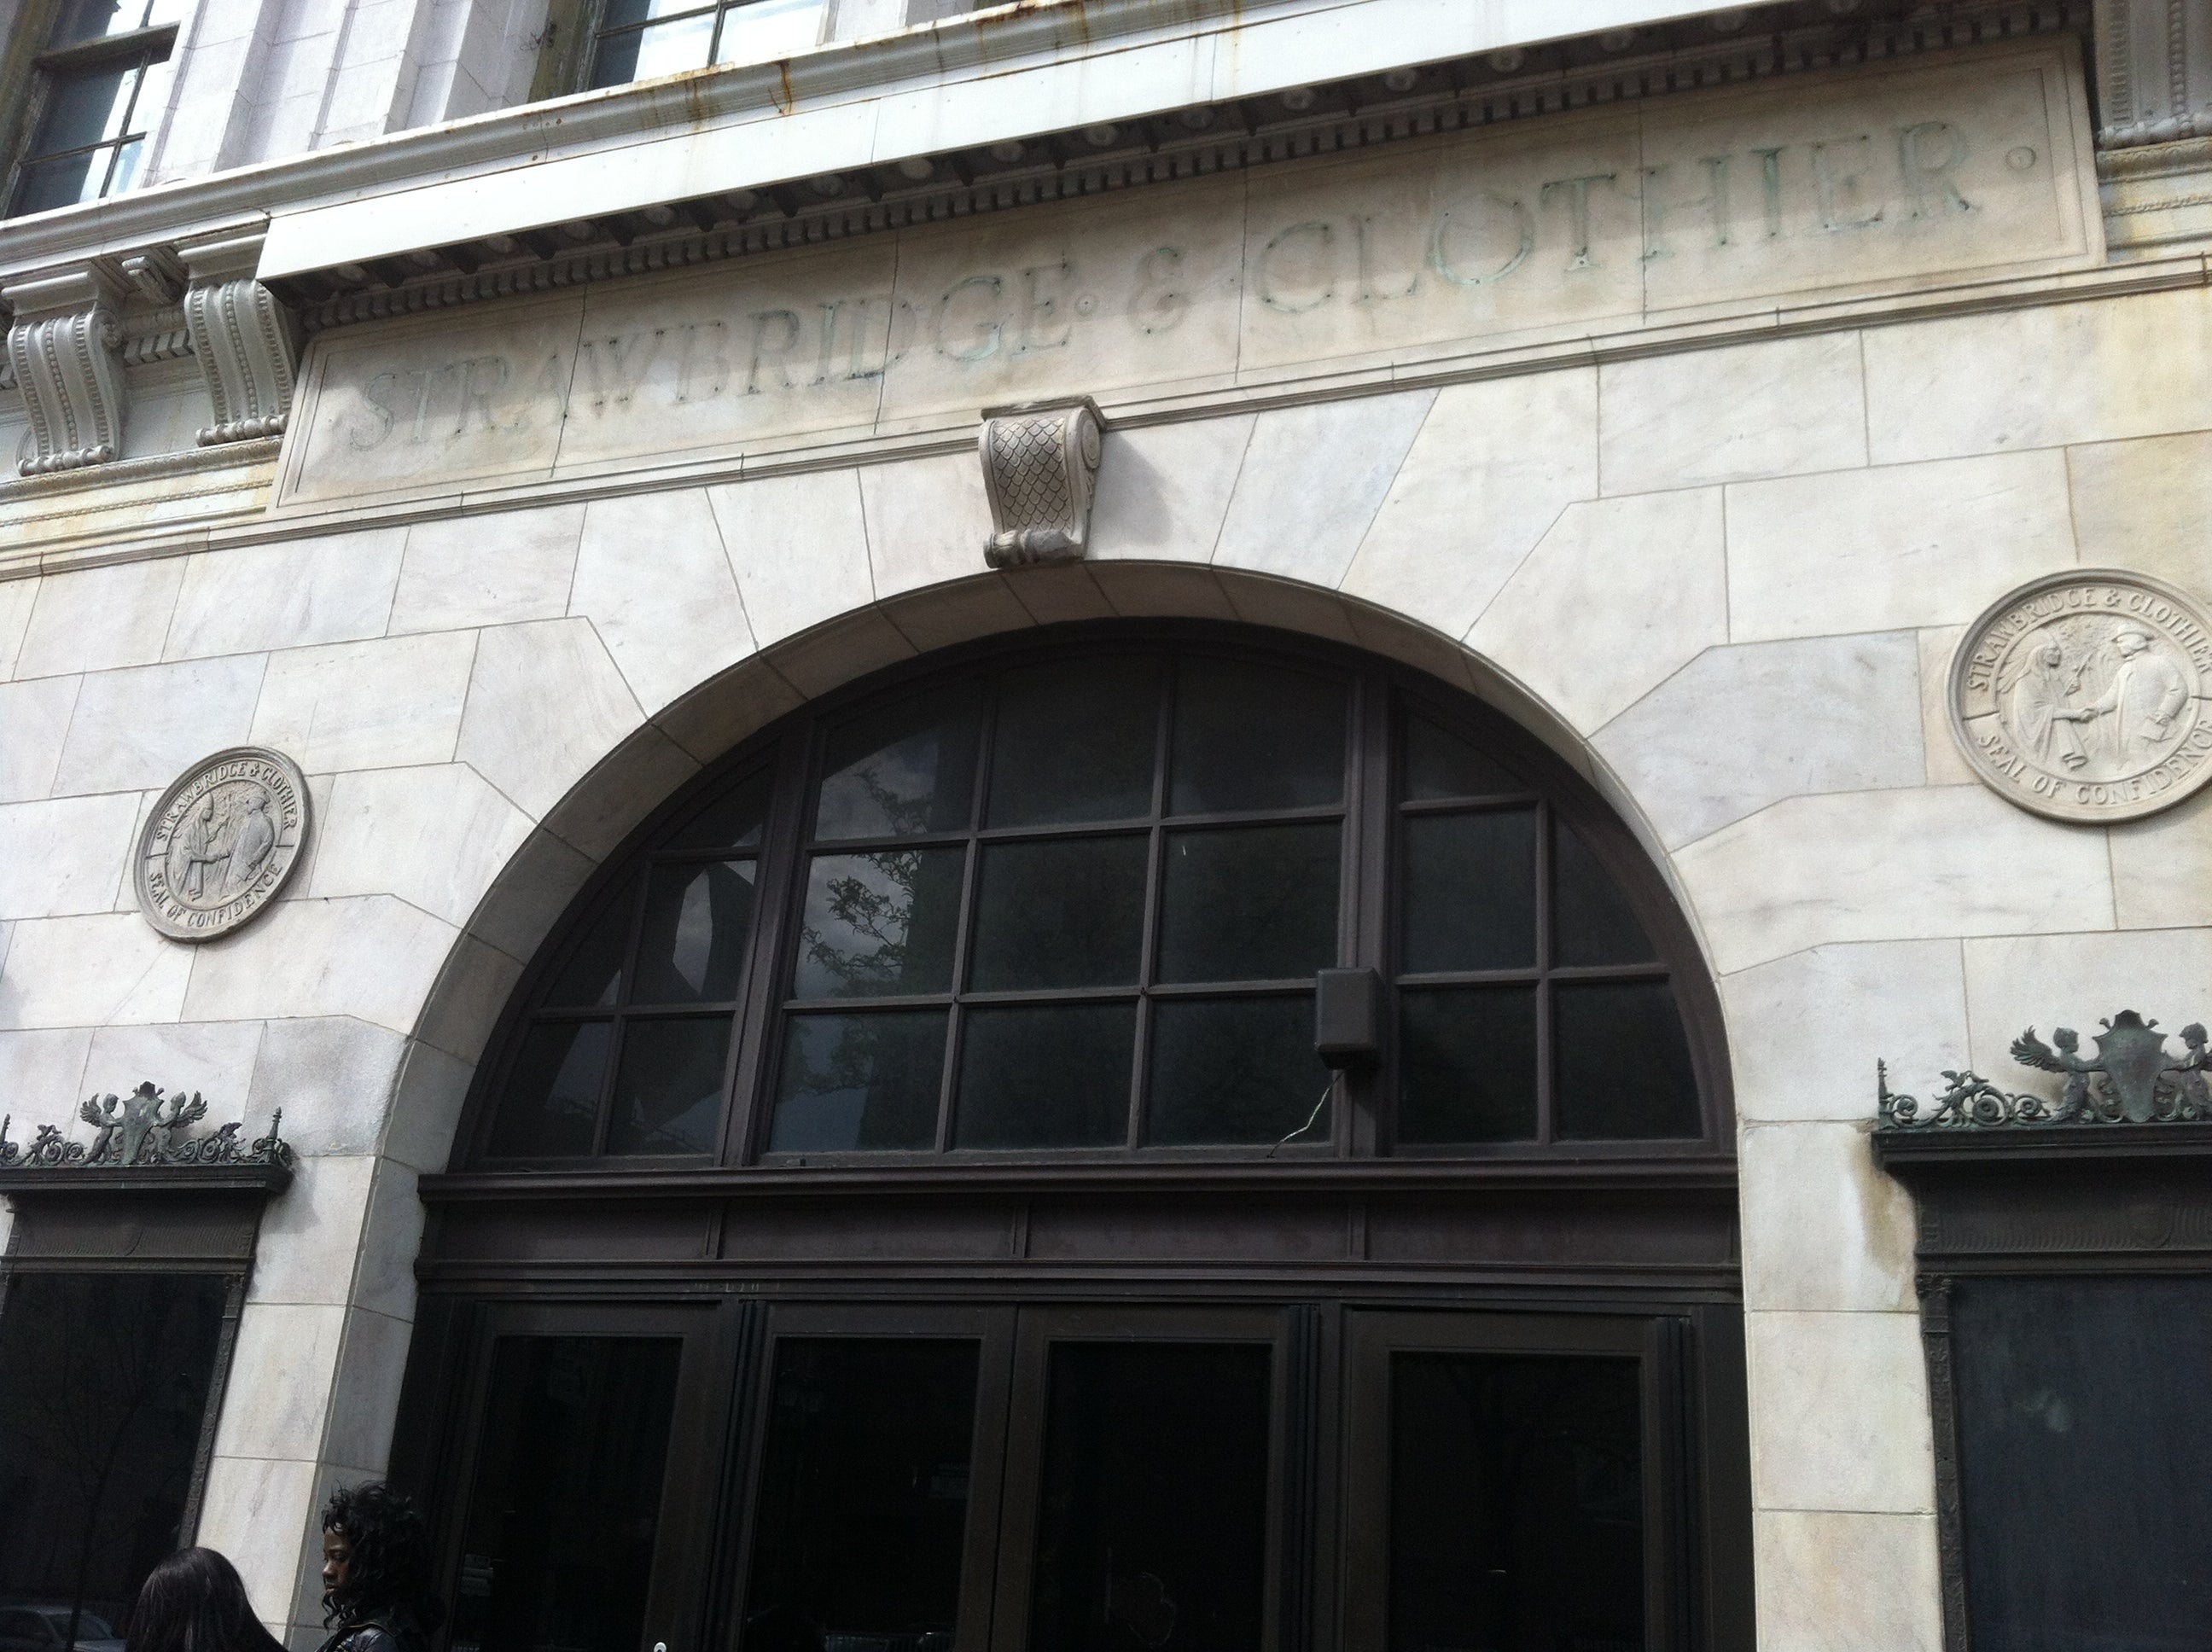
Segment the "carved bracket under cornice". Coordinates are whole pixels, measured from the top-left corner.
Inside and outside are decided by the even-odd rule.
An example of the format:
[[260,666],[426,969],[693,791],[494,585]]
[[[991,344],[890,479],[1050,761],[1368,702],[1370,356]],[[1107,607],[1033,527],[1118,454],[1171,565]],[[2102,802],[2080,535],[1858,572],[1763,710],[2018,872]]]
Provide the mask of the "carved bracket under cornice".
[[92,261],[72,269],[40,275],[0,291],[13,313],[6,343],[9,363],[29,414],[35,452],[18,467],[23,476],[39,475],[112,461],[121,451],[125,402],[121,363],[123,286],[120,279],[102,262]]
[[2212,9],[2201,0],[2096,0],[2094,12],[2100,147],[2110,149],[2212,136]]
[[197,432],[202,446],[276,435],[284,428],[293,396],[299,352],[299,329],[294,313],[254,278],[264,237],[258,231],[182,244],[177,252],[190,278],[182,302],[191,343],[215,410],[216,422]]
[[1094,401],[1085,398],[986,410],[981,437],[981,457],[994,531],[985,547],[986,562],[995,568],[1079,560],[1086,550],[1094,485],[1102,452],[1103,422]]

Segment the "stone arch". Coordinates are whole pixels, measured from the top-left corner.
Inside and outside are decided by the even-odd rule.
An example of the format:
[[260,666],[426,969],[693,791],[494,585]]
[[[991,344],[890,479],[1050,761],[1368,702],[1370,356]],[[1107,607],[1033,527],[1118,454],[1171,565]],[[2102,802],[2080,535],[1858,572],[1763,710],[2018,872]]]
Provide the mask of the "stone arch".
[[1587,779],[1627,824],[1697,934],[1696,913],[1656,829],[1586,735],[1542,697],[1465,643],[1370,601],[1276,575],[1190,563],[1130,561],[987,574],[933,586],[838,617],[767,647],[690,688],[633,728],[573,783],[485,890],[428,990],[390,1102],[386,1133],[407,1161],[425,1170],[443,1166],[475,1068],[520,972],[593,872],[648,813],[703,766],[798,707],[889,665],[958,644],[1060,621],[1116,617],[1216,619],[1330,639],[1416,668],[1504,712]]

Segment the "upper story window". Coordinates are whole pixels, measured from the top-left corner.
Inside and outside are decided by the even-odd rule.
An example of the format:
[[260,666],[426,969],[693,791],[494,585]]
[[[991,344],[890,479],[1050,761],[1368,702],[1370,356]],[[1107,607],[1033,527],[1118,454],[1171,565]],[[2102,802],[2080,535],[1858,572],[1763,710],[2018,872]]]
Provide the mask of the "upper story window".
[[824,0],[606,0],[596,31],[586,87],[593,89],[725,63],[756,63],[810,49],[820,43],[829,8]]
[[185,0],[64,0],[47,35],[47,47],[36,58],[24,139],[9,194],[8,216],[21,216],[105,197],[127,191],[138,181],[145,143],[165,101],[171,73],[170,58]]
[[[1557,760],[1482,707],[1357,656],[1182,635],[994,651],[987,659],[799,713],[692,787],[582,896],[519,991],[487,1076],[475,1153],[492,1163],[652,1157],[738,1163],[1053,1155],[1305,1157],[1672,1150],[1722,1140],[1717,1056],[1685,1024],[1711,1025],[1709,989],[1682,922],[1616,819]],[[1383,981],[1379,1061],[1336,1077],[1315,1054],[1316,972],[1365,965]]]

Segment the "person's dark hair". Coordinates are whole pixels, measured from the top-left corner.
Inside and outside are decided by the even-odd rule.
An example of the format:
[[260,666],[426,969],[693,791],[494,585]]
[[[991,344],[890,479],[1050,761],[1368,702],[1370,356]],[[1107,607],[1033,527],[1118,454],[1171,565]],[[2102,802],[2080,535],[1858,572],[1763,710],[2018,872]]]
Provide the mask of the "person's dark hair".
[[208,1548],[192,1547],[173,1552],[156,1564],[145,1579],[129,1613],[125,1634],[125,1652],[283,1652],[283,1646],[258,1619],[238,1571],[224,1555]]
[[376,1480],[334,1490],[322,1510],[321,1530],[342,1534],[349,1541],[352,1553],[344,1587],[325,1593],[324,1620],[326,1628],[396,1619],[389,1626],[429,1632],[443,1620],[443,1607],[431,1590],[428,1540],[426,1524],[410,1500]]

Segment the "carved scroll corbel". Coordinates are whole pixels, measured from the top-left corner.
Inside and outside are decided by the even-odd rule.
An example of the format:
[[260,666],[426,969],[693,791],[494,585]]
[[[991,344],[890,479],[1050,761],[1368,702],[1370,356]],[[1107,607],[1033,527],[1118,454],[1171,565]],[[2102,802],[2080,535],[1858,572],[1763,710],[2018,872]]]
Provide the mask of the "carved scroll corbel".
[[994,530],[985,546],[986,562],[995,568],[1079,560],[1085,554],[1096,477],[1102,452],[1103,422],[1095,404],[1088,397],[1077,400],[987,410],[981,435],[981,456]]
[[2108,149],[2212,136],[2212,13],[2193,0],[2094,0],[2094,27],[2101,121],[2098,143]]
[[125,407],[120,355],[122,289],[118,278],[102,264],[91,263],[25,280],[0,292],[13,313],[7,337],[8,360],[30,416],[35,452],[17,467],[23,476],[40,475],[112,461],[120,453]]
[[258,231],[184,244],[177,249],[190,278],[182,301],[186,326],[216,415],[216,423],[198,431],[197,442],[204,446],[275,435],[284,429],[293,395],[299,349],[298,325],[289,311],[256,278],[263,237]]

